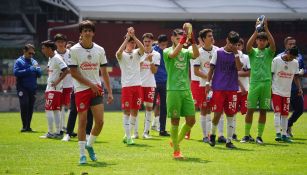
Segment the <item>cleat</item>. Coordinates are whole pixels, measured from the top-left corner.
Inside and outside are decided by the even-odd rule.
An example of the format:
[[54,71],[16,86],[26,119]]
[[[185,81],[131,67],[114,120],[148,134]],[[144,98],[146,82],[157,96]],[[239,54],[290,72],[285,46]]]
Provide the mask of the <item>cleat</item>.
[[190,138],[190,134],[191,132],[190,131],[186,133],[185,138],[185,139],[189,140]]
[[233,134],[232,139],[236,141],[239,141],[237,135],[235,134]]
[[250,134],[249,137],[250,142],[254,142],[255,140]]
[[22,132],[27,132],[27,129],[25,128],[23,128],[19,131]]
[[287,132],[288,137],[293,137],[292,131],[291,127],[288,127]]
[[62,141],[68,142],[70,139],[70,138],[69,134],[67,134],[63,137]]
[[282,135],[281,138],[282,141],[288,143],[292,143],[293,142],[290,138],[285,135]]
[[264,144],[262,138],[258,136],[256,139],[256,143],[262,145]]
[[228,142],[227,144],[226,142],[226,147],[230,149],[235,149],[236,148],[233,144],[232,142]]
[[143,139],[151,139],[152,138],[149,134],[145,133],[143,135]]
[[80,165],[86,164],[87,163],[86,158],[86,156],[81,156],[79,162]]
[[126,144],[129,145],[134,145],[135,144],[132,138],[129,139],[128,138]]
[[220,136],[219,138],[218,136],[218,143],[226,143],[226,138],[224,136]]
[[276,133],[276,136],[275,141],[281,141],[282,140],[281,135],[280,133]]
[[130,138],[134,139],[138,139],[139,137],[138,133],[136,133]]
[[89,156],[92,161],[97,161],[96,155],[94,151],[93,147],[89,146],[86,145],[85,147],[88,152]]
[[254,140],[250,135],[248,136],[244,136],[240,142],[242,143],[253,142]]
[[166,131],[160,131],[159,136],[166,136],[167,137],[171,135]]
[[78,134],[74,132],[70,134],[70,137],[76,137],[77,135]]
[[125,143],[126,145],[127,141],[127,137],[125,135],[123,138],[123,143]]
[[181,153],[180,151],[174,151],[173,156],[174,159],[183,159],[184,158]]
[[47,132],[49,133],[47,133],[44,135],[39,137],[43,139],[50,138],[54,138],[55,136],[51,133]]
[[54,138],[57,139],[62,139],[63,135],[60,133],[56,133],[55,135],[54,133]]
[[203,140],[204,143],[209,143],[209,138],[208,137],[204,137]]
[[216,143],[215,139],[216,137],[216,135],[210,135],[210,137],[209,142],[208,142],[210,146],[214,147]]

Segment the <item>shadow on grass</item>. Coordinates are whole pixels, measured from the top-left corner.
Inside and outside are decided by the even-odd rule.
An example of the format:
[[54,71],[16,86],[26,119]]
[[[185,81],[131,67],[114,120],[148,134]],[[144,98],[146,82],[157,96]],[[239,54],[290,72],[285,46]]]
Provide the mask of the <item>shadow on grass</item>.
[[301,141],[307,140],[306,138],[290,138],[293,140],[303,140]]
[[110,163],[102,162],[96,161],[98,162],[89,162],[86,164],[80,165],[80,164],[77,166],[82,167],[105,167],[109,166],[116,165],[115,163]]
[[224,147],[215,147],[217,146],[213,147],[213,149],[216,149],[230,151],[255,151],[253,149],[249,149],[237,147],[233,149],[231,149]]
[[136,143],[133,145],[127,145],[127,147],[152,147],[152,146],[145,144]]
[[287,143],[282,142],[278,142],[276,143],[266,143],[263,145],[259,145],[262,146],[273,146],[282,147],[286,147],[290,145]]
[[174,159],[175,161],[182,162],[187,162],[202,163],[208,163],[212,161],[210,161],[201,159],[201,158],[186,157],[182,158],[184,159]]

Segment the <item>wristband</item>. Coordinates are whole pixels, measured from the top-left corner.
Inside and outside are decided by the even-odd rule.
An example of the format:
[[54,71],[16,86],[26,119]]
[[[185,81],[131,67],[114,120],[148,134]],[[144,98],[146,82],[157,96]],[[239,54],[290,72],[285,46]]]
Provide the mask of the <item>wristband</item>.
[[205,85],[210,85],[211,87],[211,83],[210,82],[206,82]]
[[186,41],[187,39],[187,35],[184,33],[180,39],[179,43],[183,45]]

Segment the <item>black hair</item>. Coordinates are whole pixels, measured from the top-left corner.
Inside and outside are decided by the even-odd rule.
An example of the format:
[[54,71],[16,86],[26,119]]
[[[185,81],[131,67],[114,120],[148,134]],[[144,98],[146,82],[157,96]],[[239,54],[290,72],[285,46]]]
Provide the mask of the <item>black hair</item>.
[[233,44],[237,44],[239,42],[240,38],[239,34],[238,33],[234,31],[230,31],[228,34],[227,38],[230,43]]
[[34,51],[35,47],[33,45],[28,43],[29,44],[25,44],[25,46],[23,48],[24,51],[28,51],[31,47]]
[[259,34],[258,32],[256,39],[261,39],[268,40],[268,37],[266,33],[264,32],[260,32]]
[[207,33],[212,32],[214,31],[211,29],[204,29],[200,31],[198,36],[201,38],[206,38],[207,34]]
[[95,25],[92,21],[88,20],[86,20],[79,23],[79,33],[82,33],[82,30],[85,29],[91,29],[94,33],[95,31]]
[[43,46],[50,48],[51,48],[54,52],[57,48],[54,42],[50,40],[45,40],[47,41],[44,41],[40,44]]
[[164,34],[162,34],[158,36],[158,43],[165,42],[169,41],[168,40],[167,36]]
[[59,40],[62,40],[66,42],[67,40],[67,39],[66,35],[59,33],[54,36],[54,40],[55,42]]

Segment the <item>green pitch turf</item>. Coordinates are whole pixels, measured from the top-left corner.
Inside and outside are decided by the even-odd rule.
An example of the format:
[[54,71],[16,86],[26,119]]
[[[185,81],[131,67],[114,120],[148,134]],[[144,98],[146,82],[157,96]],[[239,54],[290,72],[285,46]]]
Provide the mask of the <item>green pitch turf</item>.
[[[137,139],[135,146],[128,146],[122,143],[123,132],[122,123],[122,116],[121,112],[107,112],[105,115],[105,125],[102,132],[94,146],[99,162],[91,162],[87,156],[88,164],[83,166],[78,165],[79,157],[79,152],[77,139],[75,138],[68,142],[52,139],[40,139],[39,136],[45,134],[47,127],[47,121],[44,113],[34,113],[32,128],[38,132],[32,133],[20,133],[21,123],[19,113],[0,113],[0,174],[14,174],[18,175],[25,174],[58,175],[99,174],[152,175],[159,174],[174,175],[183,174],[187,175],[206,174],[253,174],[257,175],[276,174],[281,175],[298,174],[307,175],[307,116],[305,113],[295,125],[293,129],[295,137],[293,144],[279,143],[274,140],[275,136],[275,130],[273,126],[273,113],[269,113],[263,139],[265,143],[264,146],[234,142],[238,149],[234,150],[230,150],[226,149],[224,144],[218,144],[213,148],[208,145],[201,142],[202,137],[199,125],[199,113],[197,113],[197,123],[192,130],[191,136],[191,140],[184,140],[181,145],[182,152],[186,159],[181,161],[172,160],[172,150],[169,146],[169,138],[158,137],[158,133],[152,131],[153,139],[149,140]],[[237,121],[237,135],[242,139],[244,128],[243,117],[238,114]],[[144,117],[144,113],[140,112],[140,128],[139,132],[142,133]],[[252,128],[252,136],[256,136],[256,121]],[[258,115],[254,119],[258,120]],[[224,132],[226,135],[226,128]]]

